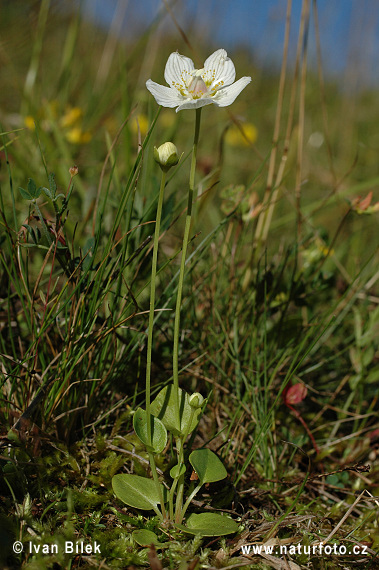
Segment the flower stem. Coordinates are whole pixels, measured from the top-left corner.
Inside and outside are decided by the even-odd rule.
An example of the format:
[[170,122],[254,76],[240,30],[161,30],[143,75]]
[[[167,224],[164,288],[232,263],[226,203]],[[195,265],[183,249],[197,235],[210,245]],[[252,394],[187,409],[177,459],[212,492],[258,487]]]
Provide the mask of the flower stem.
[[187,499],[187,500],[183,507],[181,515],[182,515],[182,519],[183,518],[188,507],[194,497],[199,491],[203,484],[201,481],[195,488],[192,492]]
[[176,417],[176,421],[179,431],[181,424],[179,398],[179,376],[178,372],[179,350],[180,320],[180,314],[183,288],[185,269],[186,256],[191,224],[193,197],[194,192],[196,164],[197,150],[200,128],[201,108],[196,109],[196,116],[194,140],[192,152],[189,186],[187,212],[183,239],[182,252],[179,276],[175,314],[174,333],[173,356],[173,380],[174,388],[173,392],[175,405]]
[[153,248],[152,270],[150,288],[150,302],[148,326],[147,351],[146,378],[145,386],[146,388],[146,402],[147,426],[148,442],[151,447],[151,423],[150,419],[151,415],[150,409],[151,393],[151,371],[152,349],[153,330],[155,303],[155,293],[157,266],[160,226],[166,177],[166,172],[162,171],[161,183],[160,188],[157,208],[155,228]]
[[[162,211],[164,193],[166,178],[166,172],[162,169],[162,174],[158,200],[154,237],[153,250],[152,268],[150,290],[150,302],[148,326],[147,351],[146,378],[145,384],[146,396],[146,410],[147,428],[148,446],[152,448],[152,436],[151,413],[150,407],[151,401],[151,370],[152,350],[153,330],[155,303],[155,292],[159,241],[160,227]],[[153,454],[149,451],[149,460],[153,477],[160,495],[161,493]],[[166,515],[163,497],[161,497],[161,507],[164,519]]]
[[[184,483],[185,477],[183,473],[179,478],[177,482],[177,492],[175,508],[175,523],[182,523],[182,510],[184,491]],[[178,464],[179,466],[183,465],[184,461],[184,450],[185,438],[181,437],[176,440],[178,459]]]
[[[159,497],[163,520],[167,520],[167,514],[164,502],[164,497],[162,492],[162,488],[159,482],[157,471],[153,454],[154,453],[148,452],[150,465],[151,467],[153,479],[157,488]],[[154,509],[158,514],[161,518],[161,516],[158,509]]]
[[[183,437],[177,438],[177,451],[179,471],[184,462],[184,445],[188,436],[190,432],[195,412],[195,408],[191,408],[191,412],[187,426],[187,427],[182,436]],[[176,504],[175,515],[175,522],[180,524],[182,521],[184,513],[183,514],[182,510],[184,491],[184,482],[185,478],[183,473],[177,480],[178,481],[174,481],[175,487],[178,487]]]

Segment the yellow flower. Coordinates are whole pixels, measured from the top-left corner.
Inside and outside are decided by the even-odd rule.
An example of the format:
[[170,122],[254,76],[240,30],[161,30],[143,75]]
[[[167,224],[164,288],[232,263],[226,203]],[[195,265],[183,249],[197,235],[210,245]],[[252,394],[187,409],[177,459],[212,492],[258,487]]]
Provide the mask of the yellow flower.
[[29,115],[24,118],[24,123],[26,127],[30,130],[34,131],[35,129],[35,120],[33,116],[32,116]]
[[303,259],[303,267],[307,268],[311,267],[315,265],[323,259],[329,256],[334,255],[334,249],[332,249],[320,238],[316,237],[310,245],[310,246],[302,251]]
[[228,145],[236,147],[250,146],[256,142],[258,135],[258,131],[255,125],[251,123],[238,124],[240,125],[233,124],[227,131],[225,137],[225,141]]
[[82,131],[81,127],[75,127],[65,132],[65,136],[68,141],[73,144],[84,144],[88,143],[91,139],[91,133]]
[[139,117],[132,119],[130,127],[133,134],[137,134],[139,129],[141,135],[143,138],[146,134],[148,130],[149,124],[148,119],[145,115],[142,114],[137,116]]
[[162,128],[169,128],[173,126],[176,121],[176,118],[171,111],[161,111],[160,117],[159,118],[159,122]]
[[82,109],[78,107],[70,107],[62,117],[60,120],[60,125],[64,128],[68,128],[74,125],[80,121],[82,117]]
[[[90,132],[83,131],[82,126],[83,112],[80,107],[67,107],[65,112],[59,119],[59,105],[58,101],[54,100],[45,103],[44,107],[38,110],[37,116],[40,120],[40,124],[42,129],[47,132],[53,132],[53,124],[58,123],[66,140],[73,144],[86,144],[91,140],[92,136]],[[28,114],[24,119],[24,125],[30,130],[35,130],[35,118]]]

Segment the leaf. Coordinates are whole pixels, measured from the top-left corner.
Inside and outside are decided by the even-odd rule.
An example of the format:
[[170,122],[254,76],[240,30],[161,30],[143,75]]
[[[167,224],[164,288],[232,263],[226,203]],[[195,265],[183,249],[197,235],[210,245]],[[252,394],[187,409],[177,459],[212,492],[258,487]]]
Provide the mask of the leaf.
[[178,391],[180,425],[178,424],[176,406],[175,408],[174,386],[171,384],[161,390],[157,396],[151,404],[151,410],[152,414],[161,420],[167,429],[175,436],[183,436],[192,432],[196,427],[202,412],[201,409],[194,410],[189,404],[189,398],[188,394],[179,388]]
[[141,546],[149,546],[153,544],[157,547],[161,547],[163,544],[159,542],[157,535],[152,531],[145,529],[140,529],[133,531],[132,536],[135,541]]
[[[119,499],[129,506],[139,509],[146,510],[155,510],[160,501],[159,494],[156,485],[153,480],[133,474],[117,474],[112,479],[112,487],[115,494]],[[164,502],[166,502],[167,498],[167,494],[165,488],[160,483],[160,487]]]
[[179,468],[179,464],[177,464],[173,466],[170,471],[170,476],[175,479],[176,478],[178,478],[184,474],[186,470],[186,466],[183,464],[182,463],[180,470]]
[[27,190],[32,197],[34,199],[38,198],[41,193],[42,189],[41,187],[37,188],[36,185],[35,181],[33,179],[29,178],[28,181]]
[[50,189],[52,199],[54,199],[56,196],[56,192],[57,188],[55,180],[55,175],[54,173],[50,173],[48,176]]
[[297,384],[290,386],[286,392],[285,391],[284,400],[287,405],[294,405],[299,403],[304,400],[307,394],[307,389],[305,385],[301,383],[297,383]]
[[23,227],[25,227],[28,233],[34,244],[38,244],[39,240],[40,242],[41,234],[38,228],[34,228],[31,226],[27,224],[23,224]]
[[23,187],[19,187],[20,192],[24,199],[30,200],[34,200],[38,198],[41,194],[42,188],[40,187],[37,189],[35,181],[29,177],[27,187],[26,191]]
[[201,536],[222,536],[238,532],[239,525],[232,519],[230,517],[215,513],[199,513],[201,514],[192,513],[186,521],[187,526],[181,525],[174,525],[179,529],[189,534],[195,535],[197,534]]
[[94,257],[93,259],[95,244],[95,240],[93,237],[89,238],[88,238],[83,247],[83,264],[82,262],[84,272],[85,272],[90,269],[91,266],[93,262]]
[[29,192],[21,187],[19,187],[19,190],[23,198],[27,200],[32,200],[33,198],[29,193]]
[[167,431],[163,423],[157,418],[152,415],[150,416],[151,430],[151,445],[149,445],[147,417],[146,411],[141,408],[138,408],[135,413],[133,419],[133,426],[138,437],[146,446],[148,450],[154,453],[161,453],[166,445],[167,441]]
[[199,477],[201,484],[215,482],[223,479],[227,476],[227,472],[221,460],[213,452],[208,449],[199,449],[192,452],[189,457],[189,461]]

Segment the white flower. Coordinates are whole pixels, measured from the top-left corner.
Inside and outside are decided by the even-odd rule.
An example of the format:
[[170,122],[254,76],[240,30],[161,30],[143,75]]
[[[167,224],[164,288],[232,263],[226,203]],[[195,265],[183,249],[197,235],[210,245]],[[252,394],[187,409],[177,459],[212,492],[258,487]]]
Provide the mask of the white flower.
[[167,107],[176,108],[176,112],[185,109],[196,109],[213,103],[219,107],[223,107],[232,104],[241,91],[250,83],[252,77],[244,77],[235,82],[235,66],[224,49],[219,49],[206,60],[202,69],[195,69],[192,60],[175,52],[170,55],[166,64],[164,77],[169,87],[160,85],[149,79],[146,83],[147,89],[152,93],[158,104]]

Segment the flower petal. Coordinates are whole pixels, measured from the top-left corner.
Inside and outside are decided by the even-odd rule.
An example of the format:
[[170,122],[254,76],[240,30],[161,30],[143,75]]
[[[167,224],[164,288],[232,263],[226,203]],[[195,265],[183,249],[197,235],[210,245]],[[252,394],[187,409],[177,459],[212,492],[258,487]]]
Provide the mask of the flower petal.
[[244,77],[235,82],[234,84],[220,90],[216,94],[213,98],[213,101],[217,106],[222,107],[228,106],[233,103],[236,98],[241,92],[251,81],[251,77]]
[[172,108],[178,106],[183,100],[178,91],[174,89],[164,86],[160,85],[149,79],[146,83],[147,88],[154,97],[157,103],[165,107],[170,107]]
[[198,99],[189,99],[184,102],[177,107],[176,112],[186,109],[197,109],[213,103],[214,103],[214,99],[212,98],[202,98]]
[[221,83],[225,86],[231,85],[235,79],[235,68],[231,59],[227,56],[227,52],[223,49],[219,49],[210,56],[207,59],[204,64],[204,69],[203,78],[206,82],[211,83],[211,86],[215,86],[216,84]]
[[176,52],[170,54],[170,55],[166,64],[164,76],[167,83],[171,86],[177,85],[185,87],[187,83],[186,79],[189,78],[191,73],[194,69],[194,65],[191,59]]

